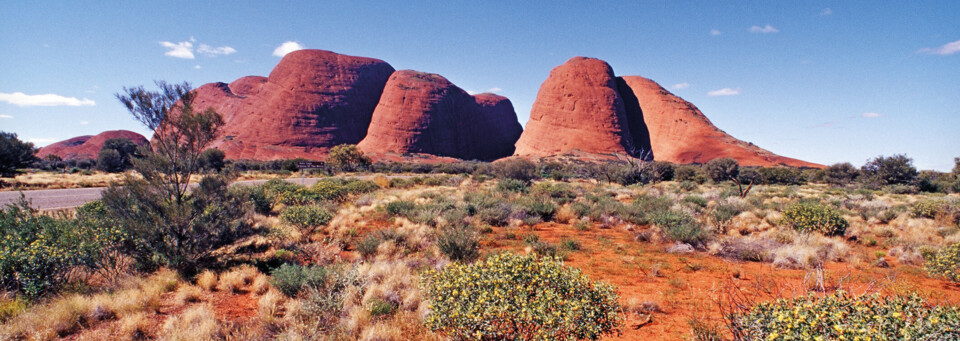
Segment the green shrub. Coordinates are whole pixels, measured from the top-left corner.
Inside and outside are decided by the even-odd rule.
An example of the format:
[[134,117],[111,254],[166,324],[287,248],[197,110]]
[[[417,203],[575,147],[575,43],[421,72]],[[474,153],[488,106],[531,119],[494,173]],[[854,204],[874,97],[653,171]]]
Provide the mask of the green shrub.
[[576,199],[578,195],[573,186],[565,183],[553,183],[544,182],[536,184],[533,188],[532,194],[546,196],[551,198],[561,205],[568,203]]
[[529,182],[537,177],[537,165],[527,159],[516,157],[518,158],[511,158],[491,164],[490,172],[494,175],[500,178],[508,178],[518,180],[525,182]]
[[522,210],[528,215],[538,217],[543,221],[550,221],[556,211],[557,207],[549,198],[540,196],[524,196],[515,201],[515,205]]
[[334,147],[329,150],[328,155],[325,161],[333,170],[348,172],[364,170],[370,167],[371,161],[363,152],[356,147],[356,145],[346,144],[342,144]]
[[370,315],[375,317],[379,316],[390,315],[395,311],[398,306],[396,303],[385,301],[376,297],[375,299],[371,300],[370,307]]
[[20,292],[30,297],[36,297],[59,288],[68,278],[70,271],[77,266],[86,266],[96,268],[107,250],[114,249],[123,239],[122,232],[103,218],[103,204],[97,201],[86,204],[77,209],[77,219],[61,216],[54,217],[43,215],[31,208],[27,202],[22,199],[0,210],[0,283],[0,288]]
[[480,254],[480,249],[479,238],[476,232],[470,227],[456,228],[451,227],[442,230],[437,239],[437,245],[441,252],[453,261],[469,262],[475,260]]
[[275,194],[267,190],[266,186],[262,185],[255,185],[251,186],[231,186],[229,189],[232,195],[241,198],[246,198],[252,205],[255,212],[265,215],[269,214],[272,210],[275,204]]
[[730,180],[737,178],[740,173],[740,167],[736,160],[729,158],[722,158],[718,159],[715,159],[708,162],[704,165],[704,170],[706,174],[713,182],[718,183]]
[[818,232],[825,235],[843,235],[849,224],[842,216],[838,210],[830,206],[811,201],[801,201],[787,207],[783,212],[785,221],[794,229],[801,232]]
[[719,233],[726,233],[727,228],[734,217],[736,217],[747,209],[746,205],[736,202],[728,201],[724,201],[717,205],[714,210],[710,213],[710,217],[715,224]]
[[431,269],[423,275],[425,291],[430,301],[431,314],[426,317],[426,323],[432,330],[441,332],[454,339],[509,340],[565,340],[598,339],[603,335],[619,333],[623,321],[615,288],[601,282],[592,282],[578,270],[563,266],[562,262],[543,257],[500,254],[470,265],[455,263],[438,272]]
[[925,268],[931,275],[943,277],[954,282],[960,282],[960,243],[954,243],[943,248],[925,262]]
[[496,186],[496,190],[503,193],[526,193],[528,190],[528,186],[526,182],[520,180],[509,178],[505,178],[500,180],[499,180]]
[[850,163],[836,163],[823,170],[823,181],[829,184],[837,186],[844,186],[849,184],[855,180],[860,174],[858,170]]
[[322,205],[314,204],[313,205],[299,206],[293,206],[287,207],[280,213],[280,219],[285,222],[295,225],[302,228],[326,225],[330,220],[335,216]]
[[928,199],[926,200],[918,201],[911,207],[911,213],[914,217],[923,218],[928,218],[932,219],[956,216],[958,212],[958,205],[946,200]]
[[398,200],[387,203],[384,207],[388,215],[395,216],[406,216],[410,212],[414,210],[416,206],[416,204],[410,201]]
[[930,306],[916,295],[884,297],[879,295],[857,296],[838,291],[830,295],[819,297],[812,294],[792,299],[780,299],[773,302],[758,304],[746,311],[734,312],[727,317],[729,328],[736,340],[812,340],[817,339],[832,340],[957,340],[960,336],[960,309],[954,306]]
[[294,264],[284,264],[271,272],[271,284],[287,296],[294,297],[307,288],[314,288],[323,285],[327,279],[328,275],[328,269],[320,266],[302,266]]
[[675,169],[674,179],[679,182],[688,182],[698,184],[703,184],[707,179],[706,175],[701,167],[696,165],[678,165]]
[[686,243],[696,247],[705,245],[709,237],[707,232],[703,230],[701,224],[691,215],[683,211],[667,210],[655,212],[650,216],[651,221],[660,228],[666,238],[670,240]]
[[357,243],[356,249],[364,257],[369,257],[375,255],[380,244],[386,241],[393,241],[399,245],[403,245],[407,237],[393,228],[389,228],[376,231],[367,235]]

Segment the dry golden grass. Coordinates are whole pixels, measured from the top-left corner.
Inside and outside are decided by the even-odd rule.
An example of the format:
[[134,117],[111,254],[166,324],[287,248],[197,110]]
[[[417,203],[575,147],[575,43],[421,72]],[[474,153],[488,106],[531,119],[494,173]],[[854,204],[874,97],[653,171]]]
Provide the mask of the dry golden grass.
[[167,341],[191,341],[216,340],[221,338],[221,326],[219,321],[215,317],[212,307],[208,304],[199,304],[189,308],[180,315],[167,319],[160,331],[157,339]]
[[122,338],[126,340],[139,340],[146,339],[149,331],[150,323],[143,312],[137,312],[137,313],[126,316],[119,321],[118,331]]
[[217,275],[213,272],[209,270],[206,270],[197,275],[196,284],[205,291],[209,291],[213,290],[216,286],[218,281]]
[[249,265],[242,265],[220,275],[219,281],[216,288],[221,291],[227,291],[237,293],[243,291],[252,291],[251,285],[253,284],[258,277],[265,276],[255,268]]
[[270,290],[263,294],[258,301],[258,315],[261,320],[262,321],[267,324],[275,324],[282,311],[282,306],[284,299],[284,295],[276,290]]
[[12,184],[11,189],[60,189],[73,188],[96,187],[104,187],[109,185],[110,183],[122,181],[127,173],[132,176],[140,176],[133,172],[123,173],[105,173],[96,171],[88,175],[81,173],[64,173],[40,171],[17,175],[13,180],[8,182]]
[[79,328],[105,319],[116,317],[123,318],[141,311],[160,308],[160,295],[176,288],[179,280],[175,272],[167,270],[161,270],[147,278],[128,283],[126,288],[112,294],[100,294],[92,296],[84,296],[75,294],[54,299],[46,303],[40,304],[9,320],[0,327],[0,340],[25,338],[39,340],[50,340]]
[[204,291],[199,287],[191,285],[183,285],[178,288],[175,297],[175,301],[180,305],[185,305],[191,303],[199,302]]

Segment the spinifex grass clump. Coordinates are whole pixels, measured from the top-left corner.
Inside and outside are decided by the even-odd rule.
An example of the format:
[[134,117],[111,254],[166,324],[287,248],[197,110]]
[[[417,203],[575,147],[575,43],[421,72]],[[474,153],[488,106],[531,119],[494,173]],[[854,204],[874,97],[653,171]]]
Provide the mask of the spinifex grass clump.
[[784,217],[789,225],[798,231],[803,232],[817,232],[827,235],[843,235],[849,224],[835,208],[818,202],[808,201],[801,201],[786,208],[783,212]]
[[471,265],[455,263],[438,272],[430,271],[425,274],[425,288],[430,301],[431,314],[425,320],[430,329],[444,333],[454,339],[503,340],[565,340],[598,339],[601,335],[617,333],[623,320],[614,287],[600,282],[592,282],[576,269],[563,266],[562,262],[548,258],[507,254],[498,254]]
[[960,243],[955,243],[943,248],[926,262],[925,267],[928,272],[936,276],[941,276],[949,280],[956,282],[960,282]]
[[960,340],[960,308],[953,306],[931,306],[915,295],[907,296],[882,297],[878,295],[857,296],[839,291],[833,294],[822,297],[810,295],[793,299],[782,299],[774,302],[758,304],[749,310],[728,315],[731,330],[736,340]]

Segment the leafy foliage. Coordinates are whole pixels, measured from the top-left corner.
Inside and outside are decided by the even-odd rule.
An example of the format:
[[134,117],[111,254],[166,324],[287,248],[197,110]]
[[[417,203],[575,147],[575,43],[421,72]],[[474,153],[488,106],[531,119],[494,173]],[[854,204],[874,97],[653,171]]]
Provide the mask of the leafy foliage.
[[823,181],[831,185],[842,186],[849,184],[857,178],[859,174],[858,170],[853,165],[848,162],[844,163],[836,163],[826,168],[823,173]]
[[465,226],[460,228],[454,227],[449,227],[442,230],[437,238],[437,245],[440,251],[449,258],[454,261],[470,262],[478,258],[480,254],[480,240],[475,229],[469,226]]
[[140,147],[128,139],[124,138],[112,138],[105,141],[98,155],[97,162],[97,168],[106,172],[121,172],[133,167],[133,159],[142,155],[139,151]]
[[861,169],[862,174],[871,184],[879,186],[898,184],[908,184],[912,182],[918,174],[912,159],[903,154],[888,156],[890,157],[879,156],[868,161]]
[[102,205],[98,202],[90,203],[78,208],[76,219],[65,217],[53,217],[40,214],[21,198],[19,202],[9,205],[0,212],[0,260],[0,284],[3,288],[18,291],[28,296],[35,297],[56,289],[68,278],[69,271],[76,266],[94,266],[106,250],[114,248],[123,238],[120,230],[100,220],[102,215]]
[[931,307],[916,295],[885,297],[874,295],[854,296],[841,290],[822,297],[809,295],[793,299],[781,299],[774,302],[758,304],[747,311],[731,313],[728,317],[729,326],[736,340],[946,340],[957,340],[960,336],[960,308],[949,306]]
[[719,159],[715,159],[708,162],[704,165],[704,169],[707,176],[716,183],[719,183],[724,181],[736,179],[740,172],[739,164],[733,158],[721,158]]
[[789,225],[796,230],[802,232],[818,232],[825,235],[843,235],[849,224],[837,210],[833,207],[816,202],[810,201],[801,201],[787,207],[783,212],[784,218]]
[[653,223],[660,227],[663,233],[668,239],[682,242],[696,246],[701,246],[705,244],[709,237],[707,231],[704,231],[700,223],[691,215],[683,211],[669,210],[662,210],[652,214],[650,218]]
[[369,167],[371,163],[370,159],[363,154],[363,152],[358,149],[356,145],[343,144],[331,148],[326,159],[327,164],[334,170],[346,172],[365,170]]
[[510,254],[499,254],[470,265],[455,263],[440,271],[429,270],[424,276],[426,293],[430,300],[431,314],[427,316],[426,323],[433,330],[442,332],[455,339],[504,340],[558,340],[599,339],[602,335],[618,333],[623,320],[614,287],[600,282],[592,282],[576,269],[565,267],[560,261],[536,256],[522,256]]
[[280,214],[280,219],[288,223],[293,224],[302,228],[318,226],[324,225],[332,219],[334,215],[322,205],[316,204],[300,206],[291,206],[284,209]]
[[200,169],[204,171],[212,172],[214,171],[219,172],[224,168],[225,164],[225,153],[218,149],[214,148],[210,148],[203,151],[200,155],[198,160]]
[[925,267],[928,272],[936,276],[940,276],[955,282],[960,282],[960,242],[945,246],[926,262]]
[[271,272],[271,284],[287,296],[291,297],[295,297],[304,289],[317,287],[322,285],[326,282],[329,272],[327,268],[319,266],[302,266],[294,264],[284,264]]
[[35,154],[37,150],[32,143],[19,140],[16,134],[0,131],[0,176],[12,176],[18,173],[18,169],[27,167],[36,160]]

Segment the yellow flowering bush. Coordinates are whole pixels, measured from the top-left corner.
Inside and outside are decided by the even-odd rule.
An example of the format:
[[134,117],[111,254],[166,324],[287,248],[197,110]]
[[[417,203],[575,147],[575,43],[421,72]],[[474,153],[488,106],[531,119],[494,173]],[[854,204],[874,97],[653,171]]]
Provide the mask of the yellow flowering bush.
[[29,206],[27,202],[22,200],[0,211],[0,288],[17,291],[31,297],[36,297],[58,287],[66,278],[69,270],[77,266],[95,266],[104,251],[113,246],[121,240],[121,231],[114,226],[104,225],[102,202],[92,202],[78,208],[76,219],[63,216],[53,217],[40,214]]
[[727,319],[736,340],[852,340],[960,340],[960,308],[953,306],[930,306],[916,295],[885,297],[877,295],[851,295],[841,290],[822,297],[813,294],[793,299],[782,299],[772,302],[758,304],[747,311],[730,314]]
[[431,329],[444,333],[454,339],[487,340],[564,340],[599,339],[601,335],[618,333],[623,320],[614,287],[600,282],[592,282],[577,269],[564,266],[560,260],[533,255],[525,256],[506,253],[494,255],[470,265],[453,263],[441,271],[428,271],[424,276],[424,287],[430,302],[431,312],[424,321]]
[[808,201],[801,201],[787,207],[782,213],[786,222],[793,228],[801,232],[817,232],[827,235],[843,235],[849,224],[835,208],[818,202]]
[[936,276],[942,276],[949,280],[956,282],[960,282],[960,242],[946,246],[939,251],[925,263],[925,267],[928,272]]

